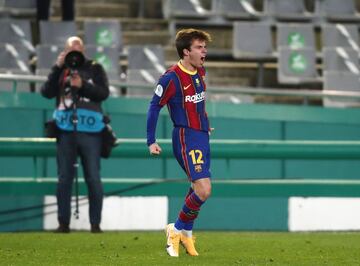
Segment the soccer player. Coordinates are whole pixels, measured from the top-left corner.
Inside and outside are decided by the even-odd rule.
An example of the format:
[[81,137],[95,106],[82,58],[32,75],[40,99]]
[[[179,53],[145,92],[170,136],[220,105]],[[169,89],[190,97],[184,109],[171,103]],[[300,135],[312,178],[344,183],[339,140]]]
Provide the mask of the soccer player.
[[194,243],[192,232],[194,221],[197,217],[201,207],[211,194],[211,187],[209,133],[210,129],[207,114],[205,110],[205,92],[206,88],[204,80],[205,70],[203,66],[207,53],[207,43],[211,41],[210,35],[206,32],[194,29],[183,29],[177,33],[175,42],[177,51],[180,58],[179,62],[167,70],[159,80],[149,107],[147,121],[147,142],[151,156],[161,154],[161,148],[156,142],[155,136],[156,126],[160,110],[166,104],[174,126],[172,136],[173,152],[178,162],[187,175],[191,184],[183,206],[180,211],[176,222],[168,225],[166,229],[167,243],[166,249],[168,254],[173,257],[179,257],[179,243],[183,245],[189,255],[198,256]]

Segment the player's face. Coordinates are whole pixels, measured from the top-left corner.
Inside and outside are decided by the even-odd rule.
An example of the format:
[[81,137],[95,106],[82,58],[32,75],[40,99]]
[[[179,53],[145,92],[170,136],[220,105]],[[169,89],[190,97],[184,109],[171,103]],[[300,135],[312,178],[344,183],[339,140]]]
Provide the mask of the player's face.
[[193,67],[197,68],[202,67],[205,61],[206,56],[207,52],[206,42],[196,39],[192,42],[189,53],[189,62]]

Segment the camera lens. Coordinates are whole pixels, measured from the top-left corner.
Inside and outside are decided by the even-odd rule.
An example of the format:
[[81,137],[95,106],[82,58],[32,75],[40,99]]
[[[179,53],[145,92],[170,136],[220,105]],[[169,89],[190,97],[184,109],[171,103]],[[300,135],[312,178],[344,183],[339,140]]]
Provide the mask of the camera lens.
[[85,60],[84,56],[81,52],[77,51],[70,51],[65,57],[65,66],[68,68],[73,69],[77,69],[80,67],[81,67]]

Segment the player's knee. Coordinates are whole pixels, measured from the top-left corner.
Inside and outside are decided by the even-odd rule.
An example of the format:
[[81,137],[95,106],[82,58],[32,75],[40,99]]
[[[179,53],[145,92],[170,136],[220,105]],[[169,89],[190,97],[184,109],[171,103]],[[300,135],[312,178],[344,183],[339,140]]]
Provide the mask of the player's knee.
[[204,192],[204,196],[205,200],[209,198],[211,194],[211,188],[210,188]]
[[197,196],[203,201],[207,200],[207,198],[209,198],[211,194],[211,183],[209,178],[205,178],[197,180],[193,183],[193,188]]
[[211,193],[211,187],[206,187],[202,188],[199,192],[198,190],[198,195],[201,200],[204,201],[208,199],[210,197]]

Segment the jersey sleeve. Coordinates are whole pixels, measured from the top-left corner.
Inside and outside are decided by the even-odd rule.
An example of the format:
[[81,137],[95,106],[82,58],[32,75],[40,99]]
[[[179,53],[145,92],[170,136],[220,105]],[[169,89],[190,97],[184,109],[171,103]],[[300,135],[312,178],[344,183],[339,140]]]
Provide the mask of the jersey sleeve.
[[166,73],[166,74],[162,76],[159,80],[154,92],[154,94],[152,99],[151,104],[157,104],[161,106],[162,106],[166,105],[171,98],[175,95],[175,88],[174,83],[172,77],[172,73]]
[[175,87],[173,82],[171,78],[171,74],[167,73],[160,78],[158,83],[155,89],[154,94],[149,107],[147,115],[147,144],[148,146],[156,142],[155,134],[156,130],[156,127],[160,111],[163,106],[167,104],[170,99],[175,95]]

